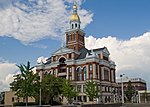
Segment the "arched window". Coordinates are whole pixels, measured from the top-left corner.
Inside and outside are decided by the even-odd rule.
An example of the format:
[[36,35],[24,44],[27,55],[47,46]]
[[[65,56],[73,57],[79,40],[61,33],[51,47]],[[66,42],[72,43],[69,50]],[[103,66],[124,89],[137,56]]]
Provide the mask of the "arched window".
[[66,59],[62,57],[62,58],[59,59],[59,63],[61,64],[65,64]]
[[77,70],[77,80],[80,81],[82,80],[82,76],[81,67],[78,67]]
[[84,74],[83,79],[84,80],[86,80],[87,76],[86,71],[87,73],[86,68],[85,66],[83,69]]
[[77,28],[77,22],[75,25],[75,28]]
[[72,23],[72,28],[73,30],[74,26]]

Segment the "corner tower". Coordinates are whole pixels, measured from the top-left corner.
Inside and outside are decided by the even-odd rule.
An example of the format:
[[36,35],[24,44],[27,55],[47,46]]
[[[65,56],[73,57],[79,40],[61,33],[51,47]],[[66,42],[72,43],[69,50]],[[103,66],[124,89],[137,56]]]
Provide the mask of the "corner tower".
[[70,29],[66,31],[66,47],[70,49],[72,49],[78,51],[82,48],[85,47],[84,39],[84,35],[85,35],[84,31],[80,29],[80,23],[81,25],[80,18],[78,15],[77,10],[77,6],[78,5],[74,4],[73,9],[73,13],[70,19]]

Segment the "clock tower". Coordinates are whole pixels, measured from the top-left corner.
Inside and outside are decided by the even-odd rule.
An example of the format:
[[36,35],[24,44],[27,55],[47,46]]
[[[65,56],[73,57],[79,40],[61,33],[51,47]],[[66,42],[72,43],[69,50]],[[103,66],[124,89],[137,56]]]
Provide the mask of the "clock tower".
[[66,31],[66,47],[70,49],[72,49],[78,51],[82,48],[86,47],[85,46],[84,39],[84,35],[85,35],[84,31],[80,29],[80,23],[81,25],[80,18],[78,15],[77,10],[77,6],[78,5],[74,4],[73,9],[73,13],[70,19],[70,29]]

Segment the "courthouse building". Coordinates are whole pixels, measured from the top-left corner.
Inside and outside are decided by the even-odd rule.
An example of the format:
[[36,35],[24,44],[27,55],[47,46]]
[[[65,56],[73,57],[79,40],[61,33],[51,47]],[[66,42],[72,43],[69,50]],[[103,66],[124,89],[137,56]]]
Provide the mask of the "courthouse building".
[[107,48],[108,47],[97,48],[99,49],[94,49],[88,50],[90,49],[85,48],[85,33],[80,27],[81,22],[77,12],[77,7],[74,3],[73,9],[73,13],[70,19],[70,29],[66,30],[66,46],[61,47],[53,53],[51,55],[47,60],[47,62],[43,64],[37,64],[36,69],[38,72],[42,72],[42,74],[47,73],[51,75],[55,75],[56,77],[60,77],[71,80],[73,85],[74,85],[79,92],[79,96],[75,99],[78,101],[87,102],[90,100],[87,96],[84,91],[85,87],[85,83],[87,79],[88,80],[92,79],[98,83],[98,87],[103,91],[98,94],[102,96],[103,102],[110,102],[114,100],[114,95],[117,88],[116,87],[116,82],[115,63],[109,59],[110,54]]

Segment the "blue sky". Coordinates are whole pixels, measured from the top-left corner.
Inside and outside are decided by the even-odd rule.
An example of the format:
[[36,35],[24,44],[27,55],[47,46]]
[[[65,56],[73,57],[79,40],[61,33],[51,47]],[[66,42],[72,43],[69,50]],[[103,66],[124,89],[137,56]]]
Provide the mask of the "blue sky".
[[[150,0],[76,0],[79,8],[78,12],[81,18],[81,23],[84,30],[86,34],[86,47],[90,49],[93,48],[97,48],[107,46],[111,54],[111,59],[115,61],[117,66],[117,74],[125,73],[128,77],[139,77],[143,78],[147,81],[149,81],[149,77],[147,76],[149,73],[150,51],[148,50],[150,46],[150,32],[149,34],[150,26],[150,13],[149,15],[150,7]],[[45,57],[49,57],[51,53],[55,51],[60,47],[61,43],[61,38],[64,38],[65,30],[69,28],[69,18],[72,12],[71,7],[73,4],[73,0],[30,0],[30,2],[27,0],[0,0],[0,18],[2,19],[0,22],[0,73],[0,84],[7,89],[9,81],[13,80],[11,77],[17,70],[15,64],[25,63],[29,60],[33,66],[38,58],[42,56]],[[0,90],[5,90],[5,88],[0,87]],[[8,74],[4,74],[5,70]]]
[[91,10],[94,14],[93,21],[85,30],[87,34],[91,34],[98,38],[99,37],[101,37],[111,35],[115,36],[120,39],[130,39],[131,37],[139,35],[150,30],[150,23],[149,18],[150,20],[150,15],[148,15],[150,8],[149,4],[150,2],[149,0],[98,0],[90,1],[92,0],[87,0],[87,2],[83,4],[83,8],[84,7],[89,10]]

